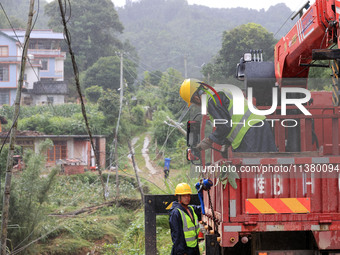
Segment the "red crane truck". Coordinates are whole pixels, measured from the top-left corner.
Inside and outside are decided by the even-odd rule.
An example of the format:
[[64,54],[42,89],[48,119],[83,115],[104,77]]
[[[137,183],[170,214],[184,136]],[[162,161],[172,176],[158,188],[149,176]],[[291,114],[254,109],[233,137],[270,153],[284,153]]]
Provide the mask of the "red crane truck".
[[[193,163],[192,171],[199,174],[199,178],[211,180],[213,184],[208,192],[203,191],[203,197],[205,213],[202,222],[205,227],[206,247],[206,254],[233,254],[270,255],[289,254],[293,255],[340,254],[340,180],[339,119],[340,114],[339,99],[340,28],[339,24],[340,0],[317,0],[311,5],[307,4],[295,15],[301,15],[293,28],[275,45],[274,62],[262,62],[261,51],[255,51],[245,54],[237,68],[237,77],[245,82],[246,90],[252,89],[252,96],[258,110],[268,110],[275,96],[271,91],[277,92],[279,98],[298,100],[302,97],[301,93],[292,93],[283,95],[282,91],[294,92],[294,88],[307,90],[309,67],[322,65],[315,64],[315,60],[328,60],[332,69],[332,91],[311,92],[311,99],[303,105],[278,105],[267,118],[272,127],[278,151],[271,153],[233,153],[230,148],[225,152],[215,143],[210,150],[198,152],[193,148],[208,134],[207,130],[211,122],[208,115],[203,115],[200,120],[193,119],[188,122],[188,157]],[[284,106],[286,114],[282,114]],[[302,107],[309,113],[303,112]]]

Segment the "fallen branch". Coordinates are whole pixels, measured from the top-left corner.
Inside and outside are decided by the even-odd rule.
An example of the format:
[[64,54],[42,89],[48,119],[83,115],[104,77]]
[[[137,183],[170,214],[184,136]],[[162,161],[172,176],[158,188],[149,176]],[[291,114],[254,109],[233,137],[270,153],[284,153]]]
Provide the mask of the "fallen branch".
[[[49,216],[64,217],[72,217],[85,213],[92,213],[102,208],[107,207],[113,206],[117,201],[115,200],[111,200],[113,201],[106,202],[99,205],[96,205],[82,208],[78,210],[72,212],[68,212],[63,214],[49,214]],[[134,210],[140,207],[141,203],[140,199],[123,198],[118,200],[118,204],[119,206]]]

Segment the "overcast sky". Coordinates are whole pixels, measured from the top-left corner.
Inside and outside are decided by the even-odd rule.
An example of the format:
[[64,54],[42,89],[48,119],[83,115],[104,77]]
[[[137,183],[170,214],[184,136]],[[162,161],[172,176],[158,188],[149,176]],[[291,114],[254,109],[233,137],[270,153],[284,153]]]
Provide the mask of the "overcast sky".
[[[284,2],[292,11],[296,11],[301,7],[308,1],[306,0],[187,0],[189,4],[195,4],[202,5],[215,8],[222,8],[243,7],[255,9],[259,9],[257,10],[264,8],[266,11],[271,5],[275,5],[275,4]],[[125,0],[113,0],[115,6],[120,7],[124,6],[125,4]],[[137,0],[132,0],[135,1],[139,1]],[[310,2],[314,2],[313,0]]]

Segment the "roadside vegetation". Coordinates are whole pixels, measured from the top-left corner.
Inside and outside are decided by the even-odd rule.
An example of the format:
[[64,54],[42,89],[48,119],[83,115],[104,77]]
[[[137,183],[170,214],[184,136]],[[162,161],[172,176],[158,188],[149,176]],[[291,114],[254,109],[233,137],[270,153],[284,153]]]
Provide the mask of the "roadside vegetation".
[[[164,104],[159,115],[156,108],[151,119],[146,118],[146,109],[142,107],[132,106],[133,111],[127,107],[123,109],[121,123],[125,128],[120,130],[119,143],[119,197],[116,201],[116,180],[115,171],[105,170],[103,175],[104,181],[108,188],[108,195],[107,200],[103,201],[102,187],[97,172],[87,172],[83,174],[70,176],[60,175],[59,169],[48,169],[44,167],[46,153],[42,152],[35,157],[33,152],[26,152],[24,157],[25,167],[22,172],[16,172],[13,180],[13,193],[11,197],[11,226],[9,230],[10,250],[19,252],[23,250],[21,254],[85,254],[89,252],[96,254],[144,254],[144,213],[135,177],[135,173],[128,155],[127,141],[135,137],[139,138],[134,146],[137,165],[142,170],[139,174],[145,194],[171,194],[179,180],[185,181],[189,165],[186,160],[181,158],[184,154],[182,150],[184,138],[177,130],[164,124],[167,116],[174,117]],[[75,103],[57,106],[23,107],[19,122],[19,129],[37,131],[47,134],[64,134],[65,130],[72,134],[74,128],[82,135],[84,123],[80,117],[80,106]],[[115,123],[109,125],[105,114],[98,110],[98,104],[87,104],[87,110],[95,119],[94,124],[98,133],[107,135],[107,156],[109,159],[111,133]],[[157,217],[157,234],[160,254],[169,254],[171,247],[171,242],[167,216]],[[146,136],[150,140],[147,152],[153,165],[157,170],[157,174],[152,176],[146,167],[142,151]],[[165,183],[163,169],[165,156],[172,159],[169,179]],[[0,109],[0,115],[10,119],[12,114],[12,107],[6,106]],[[6,162],[6,146],[0,160],[0,165],[5,166]],[[155,132],[160,137],[165,137],[171,132],[167,140],[158,141],[155,137]],[[141,93],[140,100],[148,100],[147,94]],[[8,130],[13,123],[9,122],[3,129]],[[141,120],[134,124],[130,122],[131,118]],[[106,202],[110,203],[106,206],[95,208]],[[157,128],[158,124],[161,128],[163,135]],[[22,153],[19,146],[16,153]],[[59,126],[52,123],[55,119]]]

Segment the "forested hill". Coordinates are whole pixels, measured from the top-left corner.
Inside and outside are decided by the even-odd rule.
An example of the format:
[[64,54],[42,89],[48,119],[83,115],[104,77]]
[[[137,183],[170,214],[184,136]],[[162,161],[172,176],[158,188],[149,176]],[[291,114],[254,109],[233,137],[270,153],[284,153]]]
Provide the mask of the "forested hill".
[[[24,0],[1,0],[0,2],[2,6],[0,10],[0,28],[10,28],[8,21],[5,16],[2,7],[6,11],[6,15],[8,15],[12,26],[16,28],[25,28],[28,16],[28,12],[30,3],[30,1]],[[35,28],[42,29],[47,29],[47,23],[48,17],[45,15],[44,8],[47,3],[47,0],[41,0],[39,1],[35,1],[35,11],[38,17],[35,21]]]
[[199,76],[200,67],[205,63],[208,63],[221,47],[223,31],[229,30],[239,25],[251,22],[259,24],[266,28],[270,32],[274,33],[276,38],[279,38],[287,32],[292,25],[292,21],[289,20],[285,26],[278,32],[280,28],[291,15],[292,11],[284,4],[279,4],[272,6],[266,11],[262,8],[260,11],[244,8],[217,9],[198,5],[188,5],[187,0],[142,0],[138,2],[129,1],[125,7],[117,9],[120,19],[124,26],[124,37],[129,40],[131,44],[135,46],[140,57],[142,70],[159,70],[164,71],[169,67],[173,67],[179,70],[184,74],[184,59],[187,58],[187,69],[188,76]]
[[[185,58],[187,62],[187,75],[192,77],[201,78],[200,70],[203,65],[210,62],[221,48],[223,32],[230,30],[240,25],[251,22],[259,24],[274,34],[277,39],[283,36],[292,27],[293,23],[289,18],[293,12],[284,4],[279,4],[269,7],[267,11],[263,9],[259,11],[245,8],[235,8],[223,9],[213,8],[197,5],[188,5],[187,0],[142,0],[138,1],[127,0],[126,7],[117,8],[119,19],[125,28],[121,39],[128,39],[138,52],[139,58],[139,74],[144,71],[153,71],[157,70],[164,71],[171,67],[175,68],[185,74]],[[1,0],[2,5],[7,12],[14,27],[25,27],[29,2],[25,0]],[[42,0],[34,7],[39,14],[34,28],[48,29],[49,19],[44,13],[47,0]],[[0,10],[0,28],[10,28],[4,13]],[[103,5],[103,1],[97,1],[97,5]],[[89,21],[99,23],[94,20],[89,16]],[[72,0],[70,4],[75,4],[76,0]],[[104,14],[97,14],[98,18]],[[85,5],[89,1],[83,1]],[[102,45],[105,47],[105,40]]]

